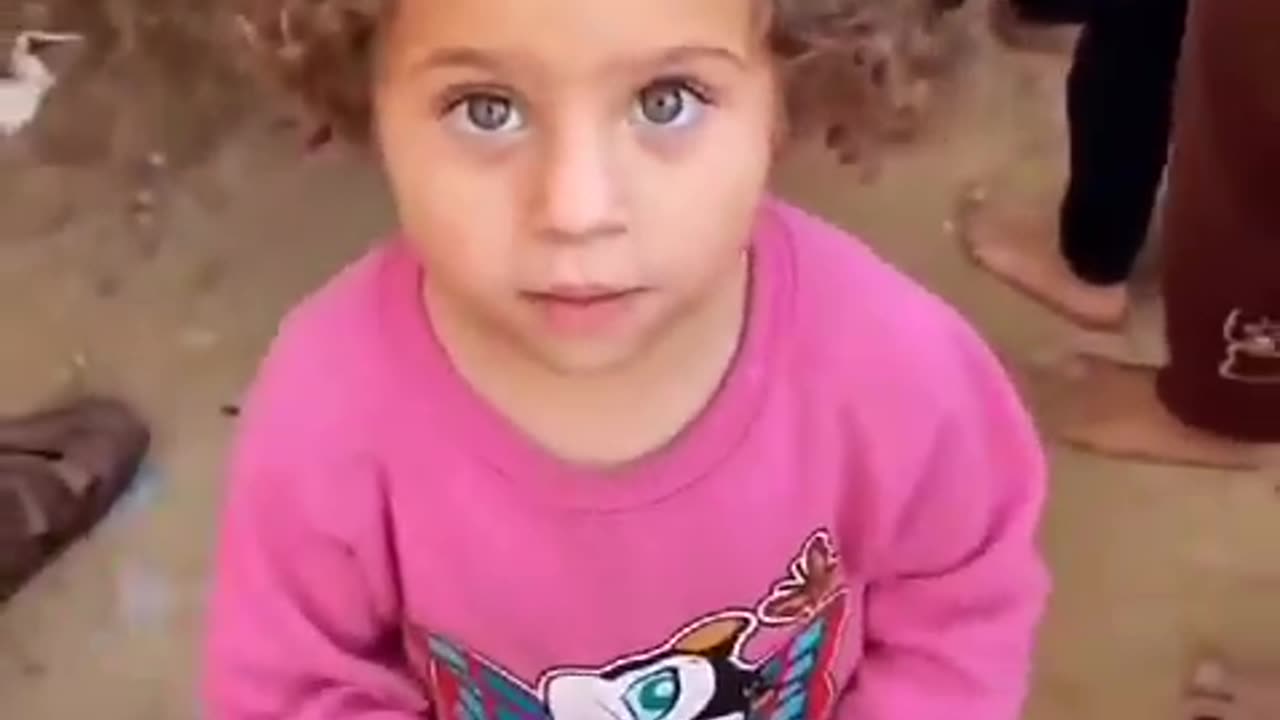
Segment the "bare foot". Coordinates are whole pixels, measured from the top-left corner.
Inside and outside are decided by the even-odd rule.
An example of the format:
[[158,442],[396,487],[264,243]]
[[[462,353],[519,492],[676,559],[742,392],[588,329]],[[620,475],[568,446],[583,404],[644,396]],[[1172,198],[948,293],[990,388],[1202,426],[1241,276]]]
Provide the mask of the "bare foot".
[[1165,408],[1155,393],[1155,372],[1124,367],[1096,359],[1081,357],[1073,364],[1069,373],[1061,373],[1053,380],[1057,385],[1048,409],[1055,432],[1061,439],[1083,450],[1109,456],[1151,463],[1225,469],[1253,470],[1263,467],[1268,460],[1269,447],[1236,442],[1184,425]]
[[1246,677],[1230,671],[1225,665],[1216,661],[1203,661],[1196,667],[1186,692],[1185,711],[1182,716],[1183,720],[1280,720],[1280,673],[1269,677]]
[[1002,280],[1073,322],[1090,329],[1113,330],[1122,327],[1128,315],[1129,291],[1124,285],[1103,287],[1088,284],[1076,277],[1058,250],[1057,234],[1052,222],[1037,219],[1029,213],[1018,213],[979,203],[968,211],[968,215],[957,226],[966,249],[975,262]]
[[1073,342],[1076,353],[1108,361],[1115,364],[1136,369],[1158,370],[1169,363],[1169,351],[1165,333],[1163,305],[1159,298],[1144,298],[1139,294],[1131,300],[1132,305],[1127,322],[1123,328],[1114,332],[1084,330],[1077,335]]
[[1168,364],[1169,357],[1167,345],[1162,338],[1147,338],[1139,336],[1130,328],[1125,328],[1123,332],[1111,332],[1083,331],[1073,341],[1073,348],[1079,355],[1104,361],[1127,368],[1139,370],[1157,371]]
[[1063,54],[1068,52],[1074,47],[1076,31],[1062,25],[1033,23],[1022,19],[1009,0],[992,0],[990,7],[990,24],[993,35],[1003,44],[1013,50],[1049,54]]

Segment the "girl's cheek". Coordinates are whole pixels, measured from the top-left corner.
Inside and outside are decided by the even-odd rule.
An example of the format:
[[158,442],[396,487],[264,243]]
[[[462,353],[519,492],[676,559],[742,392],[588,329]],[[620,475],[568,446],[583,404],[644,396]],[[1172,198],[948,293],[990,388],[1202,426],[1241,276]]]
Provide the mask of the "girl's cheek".
[[691,126],[674,130],[663,130],[641,129],[636,131],[636,143],[645,151],[665,161],[673,162],[689,156],[695,151],[703,134],[698,127]]

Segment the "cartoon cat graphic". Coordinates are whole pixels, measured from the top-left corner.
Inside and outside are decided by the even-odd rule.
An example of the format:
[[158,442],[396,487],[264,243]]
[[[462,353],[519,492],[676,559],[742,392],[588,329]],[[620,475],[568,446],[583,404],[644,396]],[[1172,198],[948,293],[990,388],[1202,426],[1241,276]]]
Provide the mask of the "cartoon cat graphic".
[[1268,317],[1251,317],[1240,310],[1234,310],[1224,324],[1224,338],[1227,344],[1227,355],[1219,370],[1221,376],[1225,379],[1252,384],[1280,384],[1280,320],[1274,320]]

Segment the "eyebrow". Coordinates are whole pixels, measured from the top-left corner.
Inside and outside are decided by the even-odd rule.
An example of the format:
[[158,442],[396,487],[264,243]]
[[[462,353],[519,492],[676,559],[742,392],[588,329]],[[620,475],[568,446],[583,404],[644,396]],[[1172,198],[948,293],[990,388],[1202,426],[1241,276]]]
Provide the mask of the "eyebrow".
[[655,58],[655,65],[667,65],[699,59],[713,59],[730,63],[740,69],[745,68],[747,63],[743,57],[726,48],[715,46],[707,46],[685,45],[667,49]]
[[[529,64],[513,54],[483,50],[469,47],[448,47],[433,51],[411,64],[410,71],[414,74],[442,68],[465,68],[495,71],[502,68]],[[624,69],[647,66],[668,66],[701,59],[709,59],[728,63],[739,69],[744,69],[747,64],[744,58],[728,49],[714,46],[684,45],[665,49],[653,57],[630,58],[616,63]]]
[[501,55],[465,47],[450,47],[436,50],[413,62],[410,69],[415,73],[439,68],[456,67],[492,70],[505,64]]

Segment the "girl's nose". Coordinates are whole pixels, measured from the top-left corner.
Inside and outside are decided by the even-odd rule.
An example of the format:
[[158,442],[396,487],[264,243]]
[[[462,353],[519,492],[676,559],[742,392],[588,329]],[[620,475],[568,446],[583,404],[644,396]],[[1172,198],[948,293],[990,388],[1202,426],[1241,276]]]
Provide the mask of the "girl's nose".
[[543,154],[536,193],[540,225],[545,237],[558,242],[583,242],[618,234],[625,230],[618,167],[618,152],[607,132],[578,126],[565,128],[549,143]]

